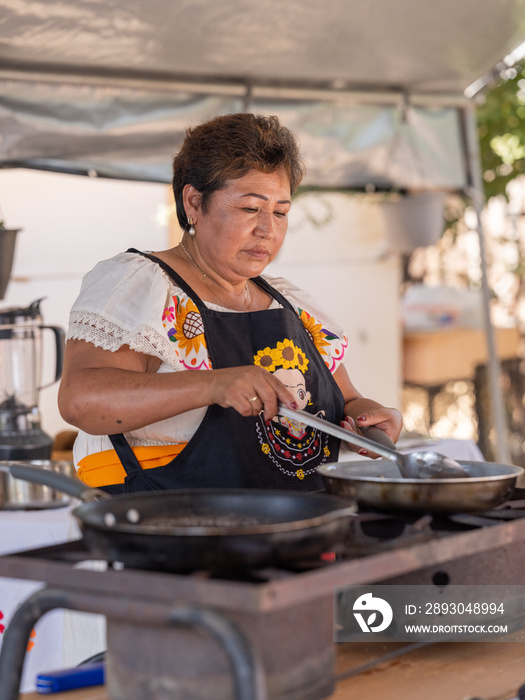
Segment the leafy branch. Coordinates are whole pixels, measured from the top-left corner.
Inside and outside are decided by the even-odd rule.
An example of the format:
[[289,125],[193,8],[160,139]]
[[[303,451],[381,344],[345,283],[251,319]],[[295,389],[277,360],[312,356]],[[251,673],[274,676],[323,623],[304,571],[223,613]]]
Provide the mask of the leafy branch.
[[485,194],[486,199],[499,195],[507,197],[506,186],[513,179],[525,173],[525,68],[518,66],[502,72],[499,83],[489,90],[481,97],[477,110],[478,133]]

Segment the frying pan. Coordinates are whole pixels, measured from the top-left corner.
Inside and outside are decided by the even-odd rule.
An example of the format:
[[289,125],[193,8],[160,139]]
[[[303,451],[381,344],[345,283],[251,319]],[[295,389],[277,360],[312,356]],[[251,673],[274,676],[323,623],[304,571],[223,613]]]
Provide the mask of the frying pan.
[[49,485],[85,502],[73,510],[89,550],[104,560],[123,562],[128,567],[183,573],[198,570],[227,570],[281,565],[316,558],[344,539],[349,527],[349,518],[356,510],[355,503],[327,494],[304,494],[299,492],[243,489],[202,489],[146,492],[138,494],[113,496],[97,489],[88,488],[80,481],[18,462],[0,462],[0,470],[7,471],[15,478]]
[[482,462],[458,461],[468,476],[463,478],[443,479],[411,479],[403,478],[397,466],[389,460],[367,461],[351,461],[327,464],[318,467],[317,471],[322,475],[326,489],[329,493],[340,496],[355,499],[361,508],[374,510],[437,513],[453,513],[473,511],[481,511],[493,508],[508,499],[513,493],[518,478],[524,471],[521,467]]

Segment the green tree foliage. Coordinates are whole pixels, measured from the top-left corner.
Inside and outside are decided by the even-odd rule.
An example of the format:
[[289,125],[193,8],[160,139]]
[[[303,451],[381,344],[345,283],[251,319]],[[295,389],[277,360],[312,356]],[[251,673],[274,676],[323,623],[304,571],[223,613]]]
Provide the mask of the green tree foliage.
[[477,109],[478,128],[485,193],[486,199],[498,195],[506,195],[505,188],[510,180],[525,173],[525,68],[516,66],[503,72],[500,81],[485,93]]

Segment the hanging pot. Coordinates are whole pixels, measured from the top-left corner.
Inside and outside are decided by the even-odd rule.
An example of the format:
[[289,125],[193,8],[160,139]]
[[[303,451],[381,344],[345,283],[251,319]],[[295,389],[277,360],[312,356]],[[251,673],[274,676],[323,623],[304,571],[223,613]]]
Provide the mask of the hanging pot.
[[445,192],[421,192],[407,195],[398,199],[380,202],[379,206],[384,220],[384,228],[386,236],[386,245],[389,252],[404,254],[411,253],[415,248],[435,245],[443,233],[445,225],[444,209],[446,198]]

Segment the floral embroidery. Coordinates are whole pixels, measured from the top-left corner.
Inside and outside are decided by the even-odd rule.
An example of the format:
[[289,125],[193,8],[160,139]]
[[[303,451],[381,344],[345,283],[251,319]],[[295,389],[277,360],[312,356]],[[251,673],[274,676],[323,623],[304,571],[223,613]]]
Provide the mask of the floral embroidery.
[[281,366],[285,369],[299,369],[304,374],[307,370],[309,361],[303,351],[294,344],[292,340],[286,339],[282,342],[278,342],[277,347],[275,352],[276,356],[276,365]]
[[[338,363],[342,361],[348,346],[348,340],[347,336],[339,337],[327,329],[305,310],[298,308],[299,315],[304,326],[311,338],[320,354],[326,356],[325,363],[332,374],[334,372]],[[325,348],[330,348],[330,353],[327,352]]]
[[175,324],[175,329],[173,335],[169,338],[178,341],[179,346],[182,350],[186,350],[188,355],[192,351],[198,352],[201,343],[205,343],[203,322],[196,306],[189,298],[185,306],[180,304]]
[[279,366],[285,369],[298,369],[304,374],[307,370],[309,361],[306,357],[305,353],[289,339],[284,339],[284,341],[279,341],[274,349],[267,347],[263,350],[260,350],[254,357],[254,364],[263,368],[270,372],[274,373]]
[[[185,298],[173,297],[174,307],[167,306],[163,313],[163,321],[169,322],[169,327],[167,331],[167,336],[174,345],[178,357],[187,369],[211,369],[211,363],[208,355],[204,333],[204,326],[200,313],[191,299]],[[168,323],[163,323],[164,328],[168,327]]]
[[276,368],[274,352],[271,348],[267,347],[263,350],[260,350],[254,357],[254,364],[263,368],[270,372],[274,372]]
[[331,349],[331,357],[324,361],[332,375],[343,359],[349,344],[348,337],[344,334],[341,338],[334,336],[335,339],[334,344]]
[[301,480],[315,475],[317,466],[325,463],[330,451],[328,447],[329,436],[301,423],[303,429],[299,438],[296,430],[292,430],[292,424],[284,419],[274,419],[266,424],[263,418],[259,417],[256,424],[256,433],[262,453],[266,455],[273,467],[277,469],[287,478]]
[[[329,336],[329,331],[323,328],[321,323],[317,323],[316,319],[305,311],[306,310],[299,309],[300,313],[300,318],[306,330],[314,343],[320,354],[325,355],[327,354],[325,348],[331,344],[325,339]],[[333,339],[335,336],[331,335],[329,339]]]
[[[211,363],[207,350],[202,321],[196,305],[182,292],[172,297],[163,310],[162,323],[169,339],[174,346],[178,358],[186,369],[211,369]],[[346,336],[339,337],[326,328],[304,309],[297,308],[297,312],[304,326],[332,374],[344,357],[349,342]],[[291,340],[286,339],[276,347],[260,350],[254,358],[254,363],[273,373],[279,368],[288,369],[298,369],[304,374],[307,370],[308,360],[300,348],[297,348]]]
[[173,321],[175,317],[175,308],[174,306],[170,306],[165,308],[162,315],[162,321]]

